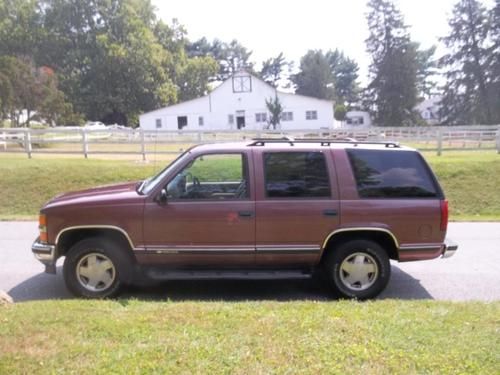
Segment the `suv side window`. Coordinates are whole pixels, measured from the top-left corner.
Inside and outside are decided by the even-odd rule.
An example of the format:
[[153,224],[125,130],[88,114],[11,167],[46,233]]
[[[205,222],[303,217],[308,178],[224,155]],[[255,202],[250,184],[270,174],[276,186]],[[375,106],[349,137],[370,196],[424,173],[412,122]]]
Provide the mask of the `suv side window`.
[[417,152],[408,151],[373,150],[357,149],[349,149],[347,151],[356,181],[359,195],[363,198],[425,198],[438,197],[439,193],[424,161]]
[[167,184],[167,199],[174,200],[215,200],[244,199],[249,197],[247,160],[244,154],[208,154],[199,156],[193,160]]
[[324,155],[320,152],[265,152],[264,157],[265,190],[267,198],[318,198],[331,196],[328,172]]

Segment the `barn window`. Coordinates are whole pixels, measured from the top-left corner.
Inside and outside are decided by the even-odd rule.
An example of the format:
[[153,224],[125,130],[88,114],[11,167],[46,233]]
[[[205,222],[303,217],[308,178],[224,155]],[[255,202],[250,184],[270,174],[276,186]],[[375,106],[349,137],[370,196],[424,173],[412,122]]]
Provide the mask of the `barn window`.
[[188,125],[188,120],[187,116],[178,116],[177,119],[178,125],[178,129],[180,130],[184,128],[184,127]]
[[318,116],[317,118],[317,112],[316,110],[312,110],[310,111],[306,111],[306,120],[317,120]]
[[251,76],[249,75],[245,75],[243,76],[235,76],[232,78],[233,88],[233,92],[236,93],[250,92],[252,91],[252,87]]
[[267,114],[265,113],[256,113],[255,118],[256,118],[256,122],[266,122],[267,120]]
[[233,123],[234,125],[234,116],[233,114],[229,114],[228,117],[228,124],[232,125]]
[[199,126],[203,126],[204,124],[204,120],[203,116],[199,116],[198,119],[198,124]]
[[281,115],[281,121],[293,121],[293,112],[289,111],[291,112],[282,112]]
[[162,120],[160,119],[156,119],[156,126],[157,130],[158,128],[162,128]]

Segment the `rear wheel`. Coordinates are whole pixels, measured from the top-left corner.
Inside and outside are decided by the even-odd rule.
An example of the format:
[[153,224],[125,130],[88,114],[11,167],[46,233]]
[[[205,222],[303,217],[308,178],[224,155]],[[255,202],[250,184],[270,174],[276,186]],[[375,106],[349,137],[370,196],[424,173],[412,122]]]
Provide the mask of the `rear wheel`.
[[117,245],[113,242],[104,238],[97,237],[83,240],[78,242],[68,251],[64,264],[63,272],[66,285],[69,291],[78,297],[93,298],[105,298],[115,296],[119,291],[131,268],[129,259]]
[[367,240],[353,240],[344,243],[332,250],[325,262],[325,272],[329,283],[335,293],[341,297],[358,299],[362,300],[376,297],[379,293],[385,289],[390,277],[390,263],[386,252],[378,243]]

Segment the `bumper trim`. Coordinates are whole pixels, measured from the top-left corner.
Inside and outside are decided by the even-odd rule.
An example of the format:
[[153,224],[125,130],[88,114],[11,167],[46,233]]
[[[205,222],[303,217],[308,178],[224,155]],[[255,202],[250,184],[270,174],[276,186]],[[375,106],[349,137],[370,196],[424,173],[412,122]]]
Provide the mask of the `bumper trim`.
[[448,258],[454,255],[456,252],[458,248],[458,244],[453,241],[452,240],[447,238],[445,241],[443,248],[442,257],[443,258]]
[[45,272],[55,274],[56,272],[55,264],[57,259],[56,258],[56,254],[55,247],[56,246],[40,242],[38,237],[33,244],[31,248],[35,258],[45,265]]

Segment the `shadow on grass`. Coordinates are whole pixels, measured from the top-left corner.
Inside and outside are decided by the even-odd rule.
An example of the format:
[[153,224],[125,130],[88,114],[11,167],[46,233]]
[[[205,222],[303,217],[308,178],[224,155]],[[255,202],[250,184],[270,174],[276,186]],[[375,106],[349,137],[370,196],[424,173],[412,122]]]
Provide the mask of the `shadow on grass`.
[[[315,300],[330,300],[332,296],[328,289],[317,281],[312,280],[215,280],[193,281],[171,281],[147,287],[130,286],[125,288],[120,296],[120,300],[132,298],[144,300],[201,301],[223,301],[270,300],[274,301]],[[16,302],[35,300],[58,299],[67,299],[72,297],[66,289],[62,276],[62,268],[58,267],[56,276],[41,273],[30,278],[15,286],[8,292]],[[386,289],[378,298],[383,299],[389,298],[402,299],[430,299],[434,298],[422,286],[419,281],[397,267],[393,265],[391,279]]]

